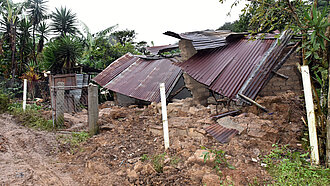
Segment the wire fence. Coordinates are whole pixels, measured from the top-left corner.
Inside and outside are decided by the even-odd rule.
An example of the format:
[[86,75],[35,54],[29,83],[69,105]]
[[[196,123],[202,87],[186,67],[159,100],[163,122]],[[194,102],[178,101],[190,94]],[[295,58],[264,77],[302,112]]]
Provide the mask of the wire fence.
[[74,113],[79,112],[88,107],[88,86],[64,86],[64,82],[58,82],[56,86],[52,86],[51,89],[51,102],[53,121],[54,125],[59,126],[63,126],[64,122],[64,113]]

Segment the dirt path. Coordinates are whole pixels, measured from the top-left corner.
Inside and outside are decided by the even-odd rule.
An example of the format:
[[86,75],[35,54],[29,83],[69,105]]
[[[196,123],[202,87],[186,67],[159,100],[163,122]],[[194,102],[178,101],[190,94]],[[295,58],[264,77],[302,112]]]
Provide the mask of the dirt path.
[[79,184],[73,180],[70,172],[66,172],[65,164],[58,161],[56,157],[58,150],[56,139],[56,134],[42,131],[38,131],[21,126],[20,126],[15,123],[10,115],[2,114],[0,117],[0,171],[0,185],[75,185]]

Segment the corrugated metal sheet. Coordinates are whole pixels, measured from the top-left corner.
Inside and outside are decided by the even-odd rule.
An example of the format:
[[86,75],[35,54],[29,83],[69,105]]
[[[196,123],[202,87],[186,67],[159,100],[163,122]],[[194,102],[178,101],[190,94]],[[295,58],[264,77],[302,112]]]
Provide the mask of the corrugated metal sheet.
[[[276,60],[280,55],[288,40],[283,40],[279,46],[276,40],[270,39],[256,40],[252,41],[247,38],[243,38],[229,43],[228,45],[219,48],[200,51],[188,60],[182,63],[178,64],[185,72],[198,81],[208,86],[212,90],[220,94],[229,98],[234,99],[239,92],[243,92],[243,94],[253,99],[254,99],[266,81],[272,69],[276,64]],[[265,61],[257,71],[256,68],[263,59]],[[266,54],[271,50],[270,55],[265,59]],[[272,46],[276,46],[273,48],[269,48]]]
[[292,36],[291,33],[293,32],[289,30],[283,32],[279,40],[281,42],[275,41],[273,44],[263,57],[258,67],[254,69],[254,71],[249,78],[249,79],[245,84],[240,91],[242,94],[253,99],[255,99],[260,90],[265,86],[270,79],[269,77],[272,75],[272,70],[276,67],[278,66],[279,60],[280,57],[282,52],[290,40]]
[[95,77],[93,80],[94,81],[103,87],[115,77],[122,72],[132,64],[139,58],[134,56],[129,53],[126,54],[115,61]]
[[192,41],[193,45],[196,50],[200,50],[216,48],[225,46],[228,44],[228,40],[230,40],[233,38],[238,37],[242,37],[247,33],[236,33],[220,31],[206,30],[207,31],[202,31],[190,32],[179,34],[169,31],[168,31],[163,34],[170,36],[180,39],[184,39]]
[[160,100],[159,83],[165,83],[167,97],[171,91],[178,80],[182,73],[180,68],[172,64],[173,62],[177,62],[174,58],[168,59],[166,58],[154,60],[150,60],[142,59],[138,57],[129,55],[125,55],[125,56],[121,58],[114,62],[101,73],[93,79],[102,86],[110,90],[138,99],[153,102],[159,102]]
[[222,126],[218,124],[213,124],[203,129],[211,135],[217,140],[221,143],[225,143],[229,142],[231,138],[235,136],[239,131],[235,129],[229,129]]
[[242,39],[231,43],[227,46],[220,48],[208,50],[200,51],[195,55],[185,62],[178,65],[192,77],[198,81],[210,87],[210,89],[220,94],[230,98],[234,98],[240,89],[244,82],[249,76],[258,60],[260,60],[262,56],[268,49],[274,40],[263,40],[249,41],[246,39]]

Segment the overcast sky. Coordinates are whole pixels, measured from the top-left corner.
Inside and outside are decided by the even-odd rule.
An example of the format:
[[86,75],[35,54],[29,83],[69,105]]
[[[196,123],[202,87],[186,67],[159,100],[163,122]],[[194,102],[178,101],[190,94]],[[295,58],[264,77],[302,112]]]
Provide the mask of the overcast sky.
[[145,40],[149,43],[153,40],[155,45],[162,45],[174,43],[178,40],[162,34],[166,31],[172,31],[180,33],[208,29],[216,29],[224,23],[233,21],[238,19],[240,12],[244,5],[242,4],[232,10],[231,16],[225,15],[230,11],[230,7],[233,0],[229,0],[224,4],[219,3],[219,0],[95,0],[91,1],[83,0],[48,0],[48,4],[49,12],[54,11],[55,7],[65,6],[77,14],[78,19],[84,22],[90,29],[92,33],[99,31],[116,24],[120,24],[118,29],[132,29],[136,31],[137,35],[137,41]]

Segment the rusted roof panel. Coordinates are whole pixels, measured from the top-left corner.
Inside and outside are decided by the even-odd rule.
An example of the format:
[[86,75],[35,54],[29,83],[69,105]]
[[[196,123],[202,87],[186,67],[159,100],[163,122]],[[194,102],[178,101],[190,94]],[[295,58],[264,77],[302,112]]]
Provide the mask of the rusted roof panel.
[[[94,80],[102,86],[108,89],[122,94],[128,96],[138,99],[153,102],[159,102],[160,98],[159,83],[165,83],[166,91],[166,95],[168,96],[181,75],[182,73],[181,69],[175,65],[171,64],[178,61],[173,58],[169,59],[167,58],[151,60],[144,59],[134,56],[130,55],[126,55],[110,65],[101,74],[94,78]],[[98,82],[103,82],[101,84]]]
[[115,77],[122,72],[128,67],[135,62],[135,61],[140,58],[134,56],[129,53],[128,53],[123,56],[119,58],[110,65],[95,77],[93,80],[94,81],[103,87]]
[[180,67],[196,80],[210,87],[210,89],[230,98],[234,98],[245,81],[249,76],[256,64],[274,41],[275,40],[262,40],[250,41],[247,39],[242,39],[231,42],[227,46],[215,49],[198,51],[198,53],[184,63],[179,64]]
[[279,39],[280,43],[268,34],[265,38],[256,40],[251,40],[247,37],[236,40],[234,38],[228,45],[218,48],[199,51],[192,57],[186,61],[178,65],[193,78],[206,85],[212,90],[222,95],[232,99],[236,99],[239,92],[252,99],[255,99],[258,93],[268,81],[272,71],[275,67],[280,56],[284,48],[291,38],[291,31],[284,31]]
[[217,140],[221,143],[228,143],[232,137],[234,137],[239,131],[235,129],[229,129],[222,126],[218,124],[213,124],[203,129],[211,135]]
[[207,31],[202,31],[190,32],[179,34],[169,31],[168,31],[163,34],[170,36],[180,39],[184,39],[192,41],[193,46],[196,50],[200,50],[216,48],[225,46],[228,44],[228,40],[232,39],[234,37],[242,37],[247,33],[236,33],[220,31],[206,30]]
[[275,41],[271,47],[266,53],[263,57],[259,64],[257,68],[255,68],[252,74],[249,78],[249,80],[245,82],[245,84],[240,91],[242,94],[252,99],[255,99],[260,90],[265,86],[270,79],[269,77],[272,75],[272,70],[273,70],[278,66],[278,62],[282,52],[290,40],[292,36],[292,34],[291,36],[292,31],[288,30],[284,32],[283,32],[280,38],[279,37],[280,42]]

